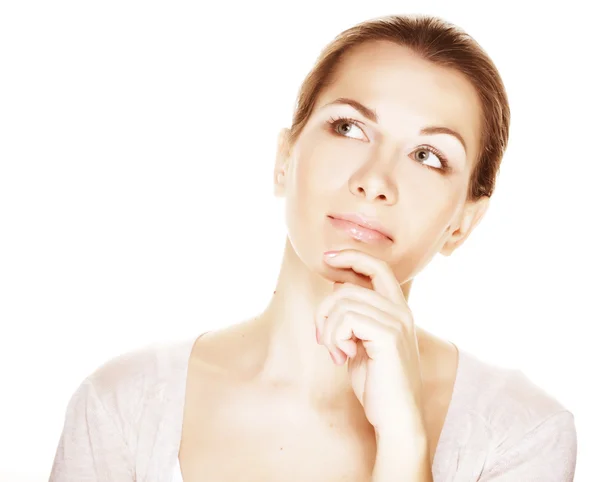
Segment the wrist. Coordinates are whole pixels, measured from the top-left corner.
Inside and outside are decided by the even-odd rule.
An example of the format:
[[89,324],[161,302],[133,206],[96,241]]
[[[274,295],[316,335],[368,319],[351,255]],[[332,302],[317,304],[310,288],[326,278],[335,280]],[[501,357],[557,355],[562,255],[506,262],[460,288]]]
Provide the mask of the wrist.
[[423,432],[403,432],[403,433],[387,431],[388,432],[376,432],[377,457],[384,457],[391,456],[397,459],[399,455],[404,454],[408,457],[414,457],[418,458],[429,455],[429,445],[427,435]]
[[404,431],[394,430],[376,431],[376,439],[377,449],[374,469],[373,474],[375,476],[373,480],[388,480],[388,475],[398,474],[398,476],[406,477],[410,474],[421,474],[431,469],[429,445],[425,431],[409,431],[404,428]]

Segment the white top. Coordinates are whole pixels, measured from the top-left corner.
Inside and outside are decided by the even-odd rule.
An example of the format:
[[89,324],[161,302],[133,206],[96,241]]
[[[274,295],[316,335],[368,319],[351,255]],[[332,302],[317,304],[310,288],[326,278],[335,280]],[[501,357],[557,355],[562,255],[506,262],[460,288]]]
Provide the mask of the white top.
[[177,457],[176,464],[176,465],[171,482],[183,482],[182,474],[180,465],[179,460]]
[[[180,445],[188,361],[195,339],[182,342],[152,346],[111,359],[86,378],[72,396],[66,411],[64,428],[58,445],[49,482],[98,482],[102,481],[181,482],[178,454]],[[459,350],[459,363],[452,397],[434,457],[432,469],[434,482],[573,482],[576,461],[577,439],[573,414],[552,397],[530,381],[521,371],[494,366],[478,359],[463,350]]]

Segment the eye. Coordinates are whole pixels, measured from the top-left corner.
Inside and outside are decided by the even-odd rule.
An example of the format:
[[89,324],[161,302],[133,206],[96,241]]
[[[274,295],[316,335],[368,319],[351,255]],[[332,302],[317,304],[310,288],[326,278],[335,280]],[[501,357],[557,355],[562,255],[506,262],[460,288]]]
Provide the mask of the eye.
[[[344,117],[340,117],[336,119],[332,117],[328,122],[332,131],[336,134],[345,137],[361,140],[364,138],[367,140],[363,130],[359,127],[359,123],[355,120],[350,118]],[[351,134],[354,132],[354,135]]]
[[[448,170],[448,164],[447,160],[443,155],[443,154],[436,149],[430,146],[421,146],[414,151],[415,160],[431,168],[441,170]],[[437,165],[430,165],[425,163],[435,163]]]

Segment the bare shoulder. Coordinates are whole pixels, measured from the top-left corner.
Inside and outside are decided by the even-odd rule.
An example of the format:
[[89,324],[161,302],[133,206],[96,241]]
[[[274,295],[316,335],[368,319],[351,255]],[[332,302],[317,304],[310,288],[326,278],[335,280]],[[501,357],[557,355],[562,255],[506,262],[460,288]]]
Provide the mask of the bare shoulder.
[[417,326],[417,334],[421,359],[421,366],[424,388],[429,391],[449,393],[453,390],[458,366],[459,354],[456,345]]
[[575,440],[576,434],[573,414],[555,397],[533,381],[521,370],[492,363],[433,335],[420,333],[419,342],[423,355],[422,364],[426,405],[426,415],[431,440],[436,441],[443,427],[447,426],[445,447],[452,446],[454,440],[481,440],[482,445],[500,453],[508,447],[517,446],[533,434],[540,437],[556,437],[557,432],[570,441]]
[[251,324],[251,320],[245,320],[221,329],[208,332],[197,339],[192,348],[189,363],[190,373],[196,376],[203,375],[209,376],[214,375],[239,375],[252,366],[256,357],[252,348],[261,335],[255,326]]
[[[470,409],[486,415],[491,424],[494,417],[503,418],[511,414],[514,421],[534,423],[540,419],[566,409],[556,398],[534,382],[521,370],[502,366],[480,358],[465,350],[459,348],[455,345],[421,329],[419,335],[419,344],[423,354],[422,361],[425,380],[429,381],[429,385],[439,390],[451,390],[457,381],[457,398],[464,400],[468,398],[472,403]],[[520,416],[523,420],[514,420]],[[455,381],[456,376],[461,378]]]

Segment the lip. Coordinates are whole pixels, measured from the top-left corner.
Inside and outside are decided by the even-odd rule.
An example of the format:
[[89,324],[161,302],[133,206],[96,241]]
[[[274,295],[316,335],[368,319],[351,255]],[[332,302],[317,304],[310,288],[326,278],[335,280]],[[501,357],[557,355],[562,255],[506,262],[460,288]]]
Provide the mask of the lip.
[[386,229],[375,219],[355,213],[344,213],[342,214],[331,214],[327,216],[334,226],[345,231],[352,237],[360,241],[369,242],[393,241],[392,237]]

